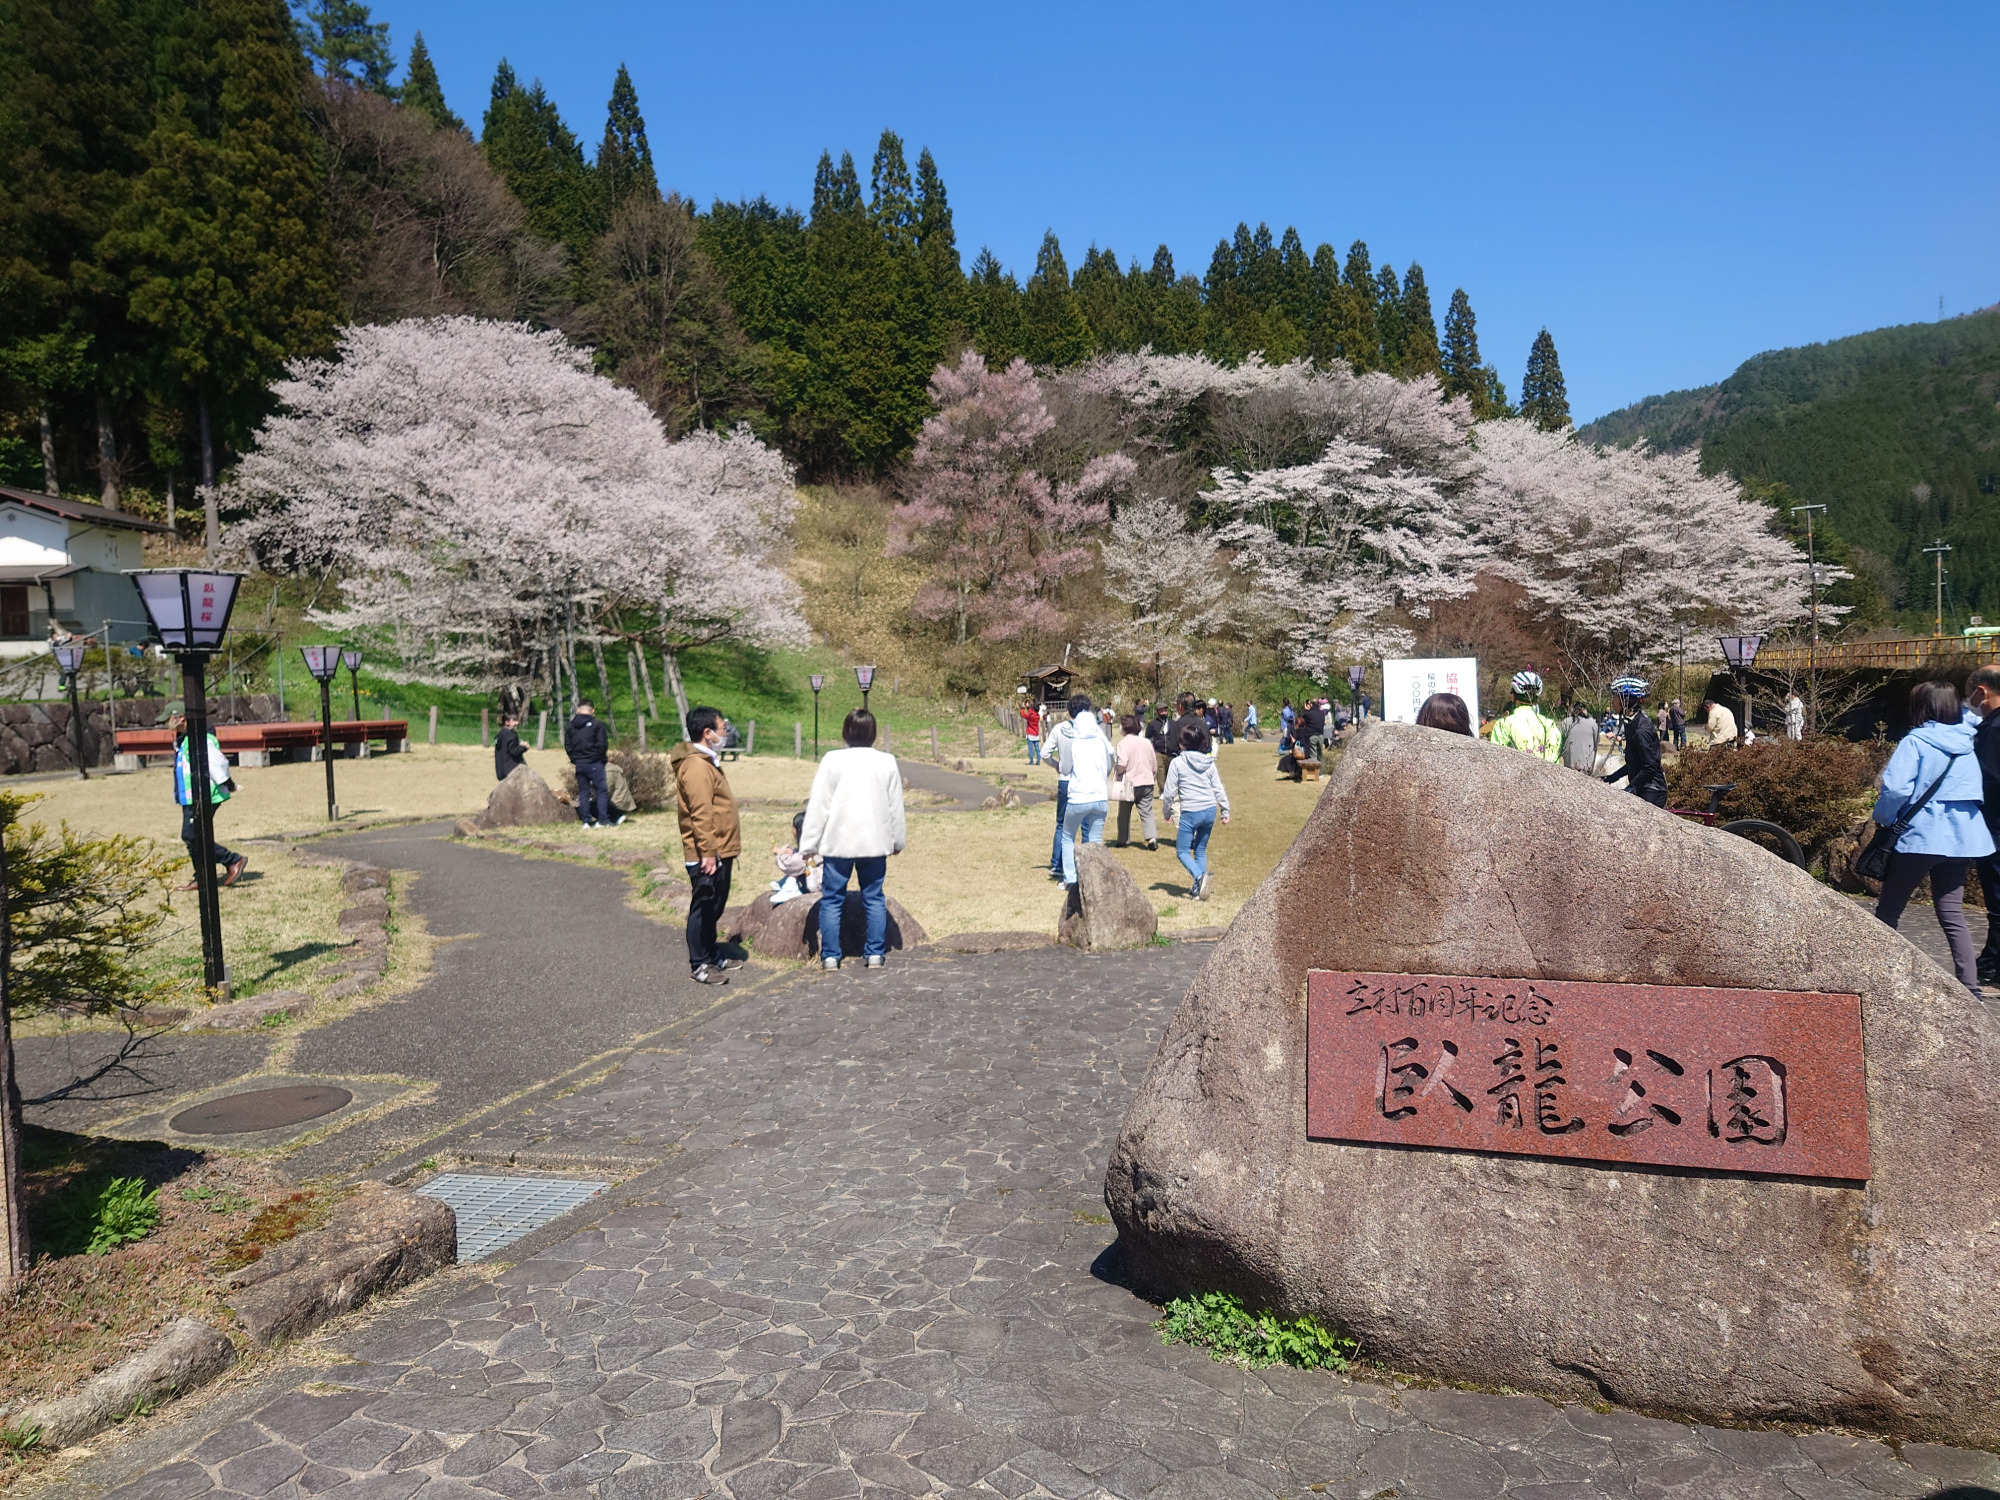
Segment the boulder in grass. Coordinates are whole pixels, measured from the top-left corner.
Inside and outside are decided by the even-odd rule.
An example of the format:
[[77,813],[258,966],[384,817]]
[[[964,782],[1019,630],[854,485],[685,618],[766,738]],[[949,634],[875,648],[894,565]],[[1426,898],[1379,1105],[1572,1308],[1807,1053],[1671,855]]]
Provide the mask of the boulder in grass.
[[495,787],[482,814],[475,821],[481,828],[495,828],[574,823],[576,818],[574,806],[560,798],[540,775],[524,764],[516,767],[506,779]]
[[[759,954],[786,959],[812,959],[820,957],[819,895],[807,895],[773,906],[770,891],[762,892],[727,926],[730,939],[751,944]],[[893,896],[884,896],[887,909],[886,946],[892,953],[927,943],[927,932]],[[842,909],[842,955],[857,958],[865,953],[866,915],[858,888],[850,884]]]
[[1109,850],[1100,845],[1083,845],[1077,852],[1077,883],[1066,892],[1058,929],[1059,942],[1090,952],[1116,951],[1146,946],[1158,931],[1158,916],[1137,880]]
[[[1991,1295],[2000,1191],[2000,1022],[1929,958],[1867,911],[1752,843],[1669,815],[1620,790],[1503,747],[1415,726],[1371,723],[1360,730],[1298,838],[1195,978],[1127,1112],[1106,1177],[1125,1275],[1155,1296],[1219,1289],[1344,1328],[1386,1365],[1426,1375],[1718,1422],[1803,1422],[1981,1447],[2000,1444],[2000,1300]],[[1758,1167],[1807,1140],[1842,1141],[1853,1170],[1768,1175]],[[1772,1026],[1749,1046],[1740,1037],[1784,1004],[1840,1024]],[[1331,1099],[1345,1112],[1340,1129],[1309,1129],[1309,1111]],[[1691,1161],[1736,1151],[1724,1167],[1669,1164],[1677,1151]],[[1463,1133],[1457,1143],[1419,1141],[1419,1131]],[[1644,1119],[1653,1135],[1611,1137]]]

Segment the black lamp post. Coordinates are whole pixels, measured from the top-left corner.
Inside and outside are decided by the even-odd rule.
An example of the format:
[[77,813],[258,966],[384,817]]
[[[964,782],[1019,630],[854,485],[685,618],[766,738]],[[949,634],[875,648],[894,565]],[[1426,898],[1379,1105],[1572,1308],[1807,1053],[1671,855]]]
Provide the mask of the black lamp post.
[[63,644],[53,648],[64,686],[67,690],[72,713],[71,725],[76,765],[81,779],[88,779],[85,757],[83,726],[80,710],[78,681],[86,649],[76,644]]
[[202,940],[204,983],[211,990],[226,989],[228,975],[224,961],[215,870],[208,752],[209,728],[206,700],[205,666],[225,635],[243,574],[192,570],[139,570],[132,573],[153,630],[163,648],[176,657],[182,667],[186,715],[190,805],[196,810],[195,873]]
[[811,674],[809,680],[814,699],[814,734],[813,739],[816,762],[819,758],[820,722],[820,694],[824,685],[824,676],[820,674]]
[[862,665],[854,667],[854,672],[863,700],[862,707],[865,712],[868,708],[868,699],[876,669],[874,665]]
[[1744,697],[1745,720],[1737,742],[1740,748],[1746,741],[1746,736],[1754,731],[1754,704],[1748,676],[1762,642],[1762,635],[1719,637],[1726,661]]
[[341,651],[341,661],[349,672],[353,696],[354,719],[358,722],[361,718],[358,690],[358,669],[362,661],[362,653],[357,649],[348,648]]
[[[1359,692],[1365,677],[1366,668],[1362,665],[1352,665],[1347,668],[1347,677],[1350,687],[1350,705],[1358,720],[1358,706]],[[1386,714],[1386,705],[1383,712]]]
[[333,743],[330,698],[330,685],[340,669],[341,659],[340,648],[333,646],[303,646],[301,650],[309,672],[320,683],[322,702],[322,755],[326,766],[327,816],[331,822],[338,818],[333,761]]

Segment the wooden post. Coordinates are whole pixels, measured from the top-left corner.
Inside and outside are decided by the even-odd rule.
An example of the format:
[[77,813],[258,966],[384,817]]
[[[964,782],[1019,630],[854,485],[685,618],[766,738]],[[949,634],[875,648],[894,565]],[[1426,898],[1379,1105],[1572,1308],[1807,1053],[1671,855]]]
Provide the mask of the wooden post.
[[481,715],[480,744],[483,749],[489,747],[489,709],[482,706]]
[[803,744],[802,721],[795,721],[795,758],[803,758]]
[[537,728],[535,748],[539,751],[544,748],[548,714],[547,709],[542,709],[539,714]]
[[756,730],[756,721],[753,719],[748,721],[745,748],[745,754],[754,754],[754,746]]
[[646,715],[642,712],[637,712],[638,746],[642,754],[646,749]]
[[437,705],[433,704],[429,710],[428,743],[434,746],[437,742],[437,736],[439,709]]
[[981,759],[985,758],[987,753],[983,724],[976,727],[978,754]]
[[931,725],[930,732],[932,758],[934,762],[940,759],[937,726]]

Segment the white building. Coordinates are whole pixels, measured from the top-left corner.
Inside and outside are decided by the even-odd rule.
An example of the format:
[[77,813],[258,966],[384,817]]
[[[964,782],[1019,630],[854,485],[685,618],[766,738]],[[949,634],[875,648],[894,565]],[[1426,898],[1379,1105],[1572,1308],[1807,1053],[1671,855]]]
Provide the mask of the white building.
[[90,503],[0,486],[0,657],[25,657],[47,649],[52,619],[74,634],[100,634],[108,629],[112,643],[144,641],[148,634],[144,610],[133,582],[124,573],[142,567],[143,535],[167,532],[166,526]]

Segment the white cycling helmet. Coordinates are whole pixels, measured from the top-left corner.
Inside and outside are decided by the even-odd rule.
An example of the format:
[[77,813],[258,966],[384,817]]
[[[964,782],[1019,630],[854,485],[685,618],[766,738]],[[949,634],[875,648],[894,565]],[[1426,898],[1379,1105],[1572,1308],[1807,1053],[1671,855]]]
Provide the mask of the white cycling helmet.
[[1512,690],[1516,696],[1530,698],[1539,697],[1543,690],[1543,681],[1539,674],[1532,670],[1523,670],[1515,674],[1512,679]]
[[1649,694],[1650,686],[1648,680],[1628,675],[1617,678],[1609,685],[1611,693],[1616,696],[1636,701],[1643,699]]

